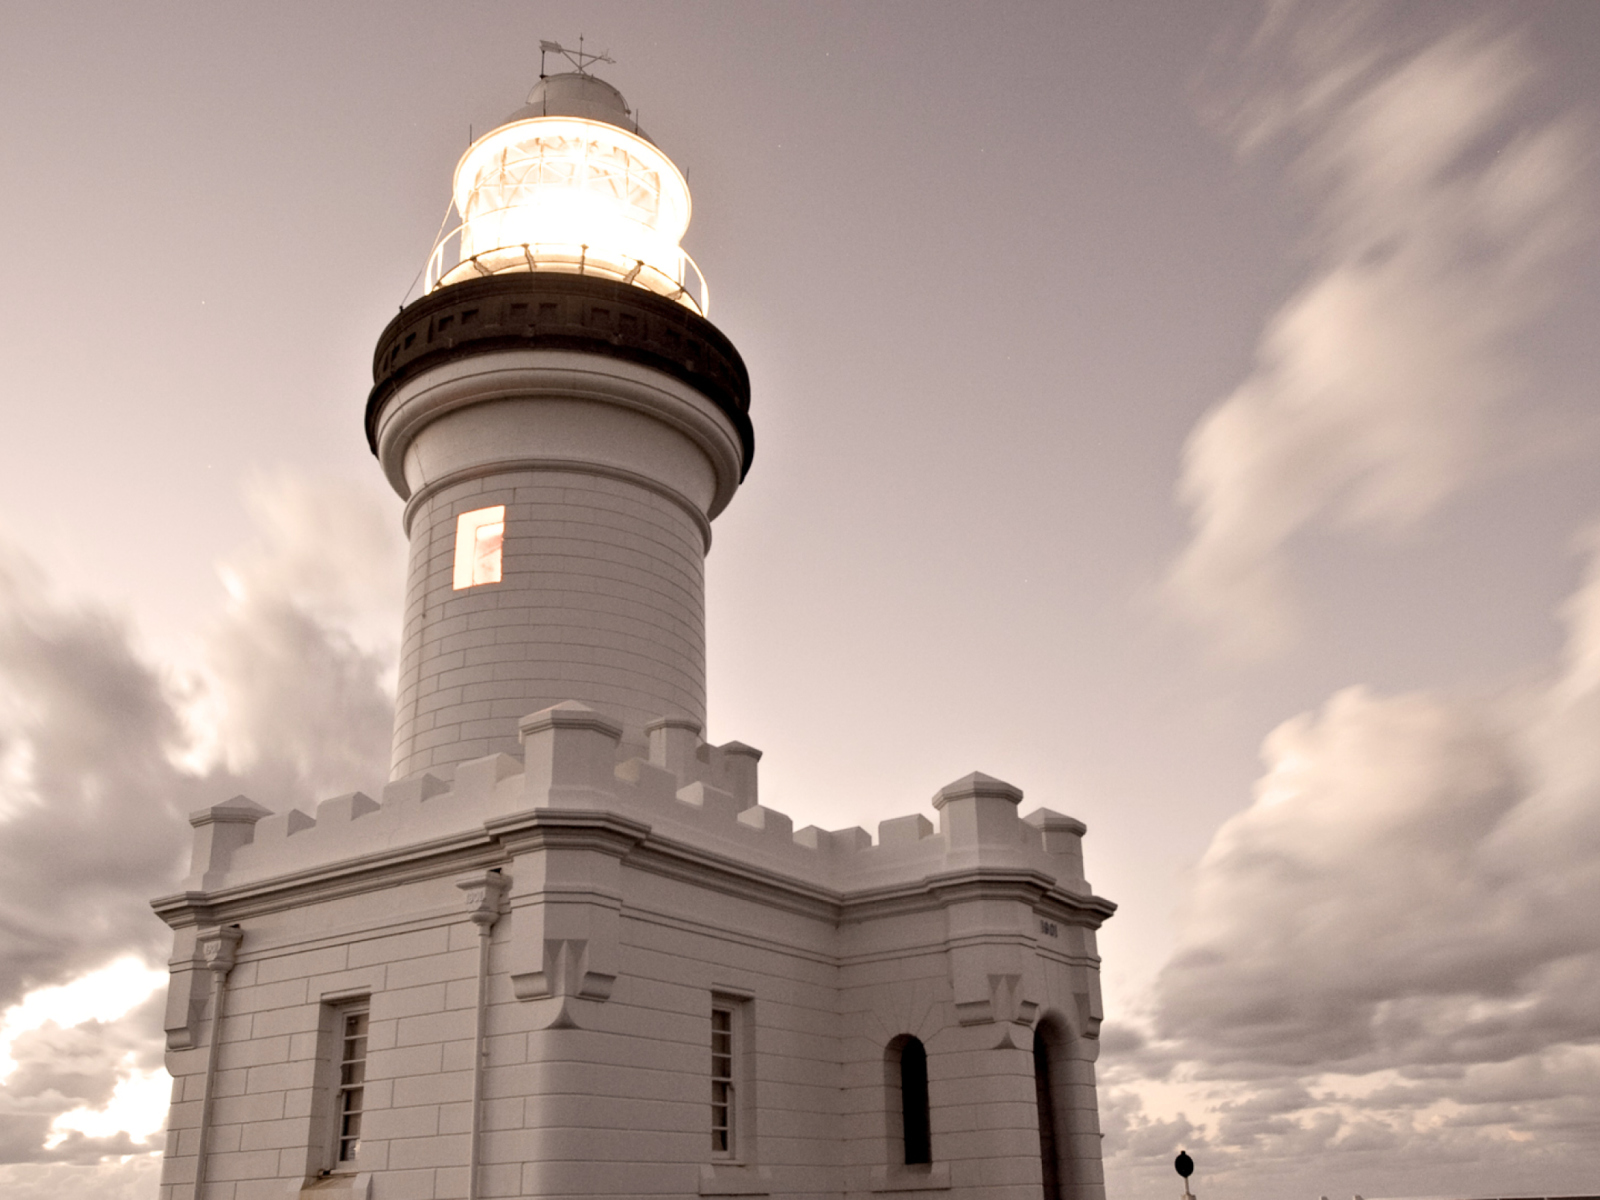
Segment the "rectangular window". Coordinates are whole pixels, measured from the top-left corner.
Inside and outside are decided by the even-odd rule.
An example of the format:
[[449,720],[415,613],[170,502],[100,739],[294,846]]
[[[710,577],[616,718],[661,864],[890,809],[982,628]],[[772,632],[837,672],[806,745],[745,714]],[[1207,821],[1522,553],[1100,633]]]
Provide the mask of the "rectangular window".
[[339,1059],[339,1078],[336,1108],[337,1121],[335,1167],[352,1164],[356,1161],[360,1146],[367,1050],[368,1011],[364,1008],[347,1007],[340,1010]]
[[735,1013],[733,1007],[717,1003],[712,1010],[711,1035],[711,1087],[712,1091],[711,1134],[713,1155],[720,1157],[733,1157],[736,1146],[736,1091],[735,1068],[736,1043],[735,1038]]
[[502,576],[502,553],[504,533],[505,505],[498,505],[460,514],[458,518],[454,558],[453,589],[460,590],[484,584],[501,582]]

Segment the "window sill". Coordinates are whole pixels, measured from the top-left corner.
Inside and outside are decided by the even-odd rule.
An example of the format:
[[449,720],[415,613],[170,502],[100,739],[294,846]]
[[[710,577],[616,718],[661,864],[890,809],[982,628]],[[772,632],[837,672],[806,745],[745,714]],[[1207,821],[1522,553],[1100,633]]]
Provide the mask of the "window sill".
[[771,1191],[771,1168],[729,1162],[701,1165],[698,1193],[703,1196],[727,1196],[768,1195]]
[[904,1165],[872,1168],[870,1189],[873,1193],[932,1190],[947,1190],[951,1188],[949,1163],[930,1164]]
[[350,1174],[338,1174],[319,1177],[312,1180],[290,1184],[288,1190],[289,1196],[311,1200],[370,1200],[372,1174],[365,1172]]

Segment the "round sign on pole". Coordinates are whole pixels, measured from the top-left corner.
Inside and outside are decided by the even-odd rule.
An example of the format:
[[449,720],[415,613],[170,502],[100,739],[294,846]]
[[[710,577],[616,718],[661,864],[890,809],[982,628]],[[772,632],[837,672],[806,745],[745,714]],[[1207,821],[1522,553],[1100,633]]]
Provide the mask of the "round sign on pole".
[[1193,1174],[1195,1164],[1192,1158],[1184,1151],[1180,1151],[1174,1163],[1176,1172],[1186,1180]]

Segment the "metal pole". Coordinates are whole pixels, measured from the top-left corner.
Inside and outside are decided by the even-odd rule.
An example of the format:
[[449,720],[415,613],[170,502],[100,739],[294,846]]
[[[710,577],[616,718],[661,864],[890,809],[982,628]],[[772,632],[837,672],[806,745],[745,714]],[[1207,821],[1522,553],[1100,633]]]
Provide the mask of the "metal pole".
[[479,938],[479,957],[474,1038],[473,1087],[469,1151],[468,1200],[479,1200],[479,1174],[481,1147],[483,1092],[487,1063],[486,1029],[491,939],[492,929],[500,914],[501,899],[509,881],[496,869],[479,878],[457,883],[465,893],[470,907],[469,918],[477,927]]
[[243,935],[239,925],[230,925],[201,940],[200,948],[213,982],[212,1016],[197,1144],[197,1159],[193,1195],[195,1200],[203,1200],[213,1108],[215,1078],[218,1062],[227,978],[236,961],[236,952]]

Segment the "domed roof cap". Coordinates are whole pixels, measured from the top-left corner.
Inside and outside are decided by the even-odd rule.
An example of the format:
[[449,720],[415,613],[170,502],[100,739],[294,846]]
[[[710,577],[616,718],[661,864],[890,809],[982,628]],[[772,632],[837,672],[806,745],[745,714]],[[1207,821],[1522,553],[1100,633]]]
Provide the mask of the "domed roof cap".
[[546,116],[571,116],[608,123],[648,139],[636,126],[636,122],[620,91],[610,84],[590,74],[579,72],[571,72],[545,76],[538,81],[529,93],[525,105],[507,118],[506,123]]

